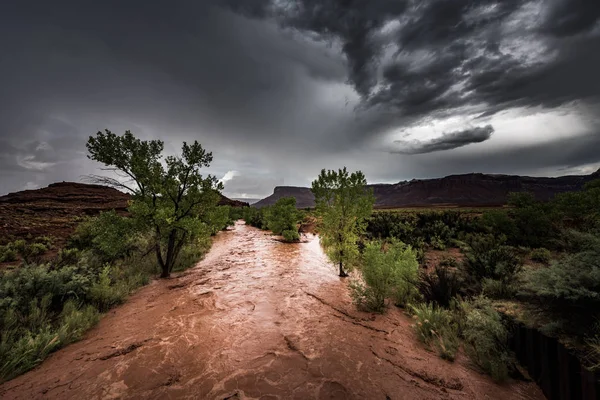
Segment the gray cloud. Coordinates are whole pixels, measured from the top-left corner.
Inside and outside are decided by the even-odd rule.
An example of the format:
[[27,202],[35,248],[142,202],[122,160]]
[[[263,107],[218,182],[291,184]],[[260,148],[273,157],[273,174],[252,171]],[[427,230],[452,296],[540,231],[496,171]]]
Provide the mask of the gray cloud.
[[[0,26],[0,193],[62,180],[79,180],[82,175],[97,172],[98,165],[84,158],[86,136],[108,127],[117,133],[130,129],[143,138],[163,138],[168,151],[178,151],[181,141],[197,139],[216,156],[211,172],[220,177],[235,169],[240,174],[226,184],[226,194],[269,195],[274,184],[305,185],[322,167],[335,168],[344,165],[368,172],[370,180],[394,180],[475,171],[527,173],[543,169],[559,175],[559,169],[598,161],[588,150],[600,128],[600,121],[589,117],[600,112],[600,12],[597,0],[540,0],[300,0],[292,2],[261,0],[156,1],[124,1],[27,0],[3,5]],[[568,142],[555,145],[544,137],[555,127],[531,126],[525,133],[537,139],[533,145],[510,147],[510,135],[492,120],[517,107],[526,113],[561,112],[567,106],[580,110],[586,132],[573,132]],[[465,144],[486,140],[486,129],[452,132],[430,142],[416,136],[412,145],[420,157],[403,157],[375,147],[384,136],[392,147],[391,133],[423,126],[448,117],[464,119],[464,126],[494,124],[494,136],[477,147],[477,155]],[[560,145],[572,147],[569,157],[559,154]],[[530,157],[521,159],[525,147]]]
[[445,133],[442,136],[425,141],[415,140],[410,141],[406,140],[398,140],[393,143],[400,145],[400,148],[394,151],[395,153],[406,154],[421,154],[434,152],[453,149],[465,146],[474,143],[480,143],[489,139],[494,131],[494,128],[490,125],[481,127],[477,127],[460,131]]

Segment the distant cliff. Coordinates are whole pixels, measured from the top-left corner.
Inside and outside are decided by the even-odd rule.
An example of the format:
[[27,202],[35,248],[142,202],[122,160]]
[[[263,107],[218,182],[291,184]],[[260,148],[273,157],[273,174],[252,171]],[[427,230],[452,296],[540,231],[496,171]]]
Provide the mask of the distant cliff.
[[[539,200],[548,200],[558,193],[580,190],[586,182],[595,179],[600,179],[600,170],[593,174],[580,176],[566,176],[553,178],[473,173],[460,175],[453,175],[442,178],[405,181],[394,184],[378,184],[368,185],[373,189],[376,200],[375,208],[386,208],[442,205],[465,206],[493,206],[506,204],[508,192],[532,192]],[[309,188],[301,187],[282,186],[275,188],[272,195],[254,204],[256,208],[274,204],[279,198],[291,196],[296,197],[298,208],[314,207],[314,197]]]

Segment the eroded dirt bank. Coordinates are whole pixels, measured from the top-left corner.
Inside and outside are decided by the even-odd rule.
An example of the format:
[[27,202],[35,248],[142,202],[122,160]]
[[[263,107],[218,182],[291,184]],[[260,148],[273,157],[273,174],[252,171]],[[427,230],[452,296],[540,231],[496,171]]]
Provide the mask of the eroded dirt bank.
[[217,237],[211,251],[200,264],[177,278],[155,282],[132,296],[126,304],[110,313],[83,340],[57,352],[36,369],[0,386],[0,397],[4,399],[82,399],[135,398],[158,399],[180,398],[201,399],[414,399],[543,399],[541,392],[532,383],[516,383],[500,386],[468,367],[468,360],[460,358],[452,364],[423,349],[412,332],[409,319],[396,309],[383,316],[357,312],[351,304],[345,284],[336,275],[335,268],[328,264],[315,237],[309,237],[309,243],[290,245],[275,241],[266,233],[238,223],[233,231],[224,232]]

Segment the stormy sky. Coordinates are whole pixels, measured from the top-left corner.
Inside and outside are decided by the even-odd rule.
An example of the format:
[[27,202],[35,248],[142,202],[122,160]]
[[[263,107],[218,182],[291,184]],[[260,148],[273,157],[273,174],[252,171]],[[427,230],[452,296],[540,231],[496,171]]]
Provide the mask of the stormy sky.
[[600,0],[248,0],[158,1],[20,0],[0,4],[0,194],[44,186],[55,181],[81,181],[87,175],[99,172],[99,165],[86,159],[85,144],[87,137],[107,128],[120,134],[128,129],[143,139],[161,138],[168,153],[176,153],[183,141],[199,140],[215,157],[209,172],[225,181],[225,194],[232,197],[265,197],[277,185],[309,185],[321,168],[362,169],[371,183],[479,172],[552,176],[589,173],[600,167]]

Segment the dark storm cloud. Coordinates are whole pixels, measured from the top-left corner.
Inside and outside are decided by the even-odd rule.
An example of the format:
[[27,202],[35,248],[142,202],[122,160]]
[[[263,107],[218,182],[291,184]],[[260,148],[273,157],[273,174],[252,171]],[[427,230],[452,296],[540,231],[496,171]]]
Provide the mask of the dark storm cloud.
[[490,125],[482,127],[477,127],[460,131],[445,133],[440,137],[425,141],[414,140],[410,141],[404,140],[398,140],[393,143],[400,145],[400,148],[392,152],[403,154],[421,154],[453,149],[465,146],[474,143],[480,143],[489,139],[494,131],[494,128]]
[[[593,0],[572,1],[568,0],[481,0],[369,1],[333,0],[327,1],[301,0],[293,7],[284,5],[275,14],[289,26],[339,40],[347,60],[350,81],[368,106],[396,115],[383,125],[391,126],[411,118],[464,112],[464,108],[483,109],[487,116],[504,109],[530,106],[558,107],[571,101],[595,98],[600,94],[600,80],[596,79],[600,66],[600,51],[599,32],[592,33],[600,18],[600,2]],[[397,25],[391,24],[388,33],[381,30],[395,20]],[[394,53],[391,57],[383,54],[391,48]],[[382,123],[377,119],[375,126]]]
[[591,30],[597,22],[600,17],[600,3],[596,0],[572,0],[568,1],[562,0],[550,0],[546,10],[546,17],[544,22],[541,27],[543,32],[558,36],[568,36]]
[[[67,179],[76,180],[98,167],[85,159],[85,137],[107,127],[117,133],[131,128],[138,136],[163,138],[169,151],[177,151],[182,140],[198,139],[215,154],[214,173],[220,176],[237,169],[240,173],[228,183],[232,193],[246,193],[252,186],[263,189],[275,182],[295,184],[317,164],[356,162],[356,168],[365,168],[384,156],[366,151],[381,135],[448,117],[465,118],[465,126],[493,123],[498,132],[483,147],[498,140],[503,133],[493,120],[501,111],[519,108],[560,110],[565,104],[586,107],[589,115],[599,112],[600,78],[600,3],[596,0],[297,0],[119,1],[27,0],[3,3],[0,9],[0,192]],[[485,138],[486,130],[450,133],[429,143],[416,136],[418,152],[455,148]],[[452,172],[452,168],[478,170],[486,161],[458,150],[449,157],[437,150],[435,171]],[[430,156],[396,158],[417,160],[397,166],[418,174],[433,170],[419,163]],[[512,153],[498,151],[498,165],[514,165]],[[581,151],[574,151],[570,161],[594,159]],[[548,157],[539,157],[539,165],[557,165]],[[532,128],[531,134],[543,138],[545,132]],[[591,133],[600,124],[597,120],[587,128]],[[467,121],[477,114],[481,120]]]

